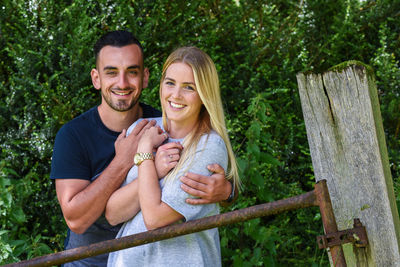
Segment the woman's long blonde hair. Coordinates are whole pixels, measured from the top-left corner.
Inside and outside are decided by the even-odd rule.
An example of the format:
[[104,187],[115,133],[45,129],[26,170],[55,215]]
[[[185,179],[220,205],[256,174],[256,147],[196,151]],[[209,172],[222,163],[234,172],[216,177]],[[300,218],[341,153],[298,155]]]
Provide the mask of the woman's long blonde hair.
[[[197,145],[202,135],[208,133],[213,130],[221,136],[225,143],[228,154],[228,170],[226,174],[227,179],[232,180],[235,186],[240,186],[237,164],[226,129],[224,114],[220,92],[219,81],[217,71],[213,61],[207,54],[198,48],[194,47],[180,47],[170,54],[163,66],[162,75],[160,82],[160,95],[161,97],[162,84],[165,78],[166,72],[169,66],[174,63],[184,63],[190,66],[192,69],[195,81],[196,89],[203,104],[199,115],[198,122],[193,131],[184,138],[183,145],[184,149],[181,155],[181,158],[174,170],[169,173],[165,179],[166,181],[171,177],[175,177],[178,171],[182,166],[184,162],[192,156],[196,150]],[[163,125],[165,130],[168,131],[167,117],[164,109],[162,109],[163,117]]]

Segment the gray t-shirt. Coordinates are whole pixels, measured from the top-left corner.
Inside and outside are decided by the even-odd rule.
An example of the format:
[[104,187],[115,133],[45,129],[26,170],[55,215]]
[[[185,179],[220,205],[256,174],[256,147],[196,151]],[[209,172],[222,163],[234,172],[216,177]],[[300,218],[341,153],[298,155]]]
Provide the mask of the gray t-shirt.
[[[114,252],[109,254],[108,266],[166,266],[170,267],[175,266],[221,266],[220,246],[218,228],[207,230],[174,238]],[[192,197],[180,188],[181,183],[179,178],[187,171],[210,176],[211,172],[207,169],[207,165],[217,163],[221,165],[226,171],[228,163],[228,157],[224,140],[213,130],[210,134],[202,136],[198,144],[193,158],[188,160],[181,169],[173,180],[164,184],[160,179],[160,186],[162,190],[162,201],[178,212],[184,217],[186,221],[219,214],[219,204],[193,205],[187,204],[185,201],[187,197]],[[147,231],[141,211],[134,218],[124,224],[117,235],[117,238],[138,233]],[[129,172],[126,180],[123,185],[125,185],[136,179],[138,175],[136,165]],[[162,127],[161,118],[157,118],[157,124]],[[168,142],[183,141],[170,139]],[[133,128],[134,124],[128,131],[129,132]]]

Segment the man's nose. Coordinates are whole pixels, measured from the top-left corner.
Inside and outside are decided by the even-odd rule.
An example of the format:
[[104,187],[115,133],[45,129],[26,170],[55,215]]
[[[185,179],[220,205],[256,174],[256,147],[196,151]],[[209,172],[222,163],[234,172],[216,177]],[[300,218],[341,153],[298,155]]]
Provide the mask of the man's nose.
[[119,77],[118,86],[121,89],[125,89],[129,87],[129,85],[127,77],[125,73],[121,73]]

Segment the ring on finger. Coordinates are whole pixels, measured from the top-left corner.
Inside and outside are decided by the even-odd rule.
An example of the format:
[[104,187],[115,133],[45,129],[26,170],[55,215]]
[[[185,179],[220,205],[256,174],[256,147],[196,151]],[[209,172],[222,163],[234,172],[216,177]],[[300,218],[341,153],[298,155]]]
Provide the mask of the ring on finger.
[[172,159],[173,157],[172,153],[171,155],[170,153],[169,158]]

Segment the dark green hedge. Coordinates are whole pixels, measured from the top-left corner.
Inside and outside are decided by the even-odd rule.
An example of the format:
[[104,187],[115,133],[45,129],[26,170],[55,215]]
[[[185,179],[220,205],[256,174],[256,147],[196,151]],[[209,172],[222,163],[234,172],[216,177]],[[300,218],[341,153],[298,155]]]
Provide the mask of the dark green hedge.
[[[249,1],[233,0],[205,1],[131,1],[81,0],[71,1],[39,0],[35,1],[3,0],[0,5],[0,136],[1,149],[0,170],[0,265],[61,250],[66,228],[49,175],[53,141],[57,131],[63,124],[99,102],[98,92],[92,88],[89,73],[94,64],[92,45],[107,30],[129,29],[143,41],[146,57],[145,63],[151,70],[150,87],[143,92],[142,100],[158,107],[158,82],[163,61],[174,48],[183,45],[196,45],[209,53],[216,63],[219,72],[229,131],[241,169],[241,174],[245,187],[239,198],[231,208],[236,209],[312,191],[314,180],[295,75],[299,72],[309,70],[321,72],[334,65],[352,59],[372,65],[376,74],[393,175],[397,193],[399,188],[400,146],[398,137],[400,128],[400,62],[400,1],[297,0]],[[327,254],[316,247],[315,236],[323,233],[318,209],[306,209],[221,228],[221,242],[224,266],[324,266],[328,264]]]

